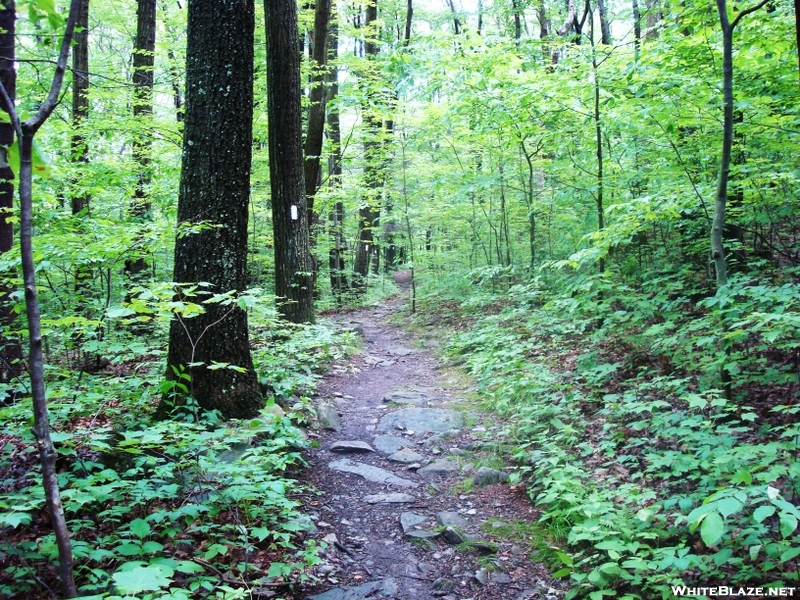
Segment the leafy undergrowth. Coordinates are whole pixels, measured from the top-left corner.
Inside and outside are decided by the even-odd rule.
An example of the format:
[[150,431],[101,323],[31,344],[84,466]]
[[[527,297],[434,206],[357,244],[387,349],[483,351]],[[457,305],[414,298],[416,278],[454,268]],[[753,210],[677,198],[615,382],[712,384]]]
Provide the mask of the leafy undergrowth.
[[[164,369],[156,350],[143,357],[137,344],[135,355],[125,351],[127,344],[109,340],[101,350],[111,361],[106,369],[92,375],[53,369],[49,389],[53,435],[58,453],[59,484],[73,542],[76,581],[83,598],[239,598],[258,592],[267,597],[306,577],[305,570],[317,562],[317,548],[303,536],[313,523],[299,511],[299,496],[307,492],[295,479],[303,465],[299,451],[308,443],[299,425],[314,417],[305,396],[314,389],[316,375],[327,363],[348,353],[356,345],[351,333],[336,333],[325,325],[298,326],[281,323],[271,309],[254,317],[254,358],[263,388],[274,394],[267,406],[255,419],[222,422],[215,412],[197,416],[189,403],[170,421],[153,421],[150,417],[160,396],[158,381]],[[0,408],[0,558],[0,597],[29,599],[54,597],[58,589],[56,544],[46,511],[35,442],[30,431],[28,401]]]
[[[475,325],[455,336],[447,352],[464,361],[488,407],[504,415],[514,440],[510,450],[518,466],[516,477],[527,484],[532,501],[543,510],[543,521],[558,541],[556,575],[571,578],[571,597],[639,599],[673,598],[673,585],[798,586],[800,464],[797,459],[800,436],[797,350],[800,345],[800,286],[793,282],[765,285],[741,277],[716,296],[707,297],[685,288],[677,276],[650,280],[637,289],[613,286],[601,277],[571,278],[546,285],[540,280],[510,287],[506,293],[474,293],[458,310]],[[442,303],[438,301],[425,304],[426,319]]]

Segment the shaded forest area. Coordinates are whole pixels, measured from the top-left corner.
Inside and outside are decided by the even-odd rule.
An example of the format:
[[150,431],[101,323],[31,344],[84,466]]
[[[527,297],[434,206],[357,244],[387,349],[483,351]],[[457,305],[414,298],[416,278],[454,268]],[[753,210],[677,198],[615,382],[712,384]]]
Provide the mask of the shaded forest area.
[[447,354],[473,378],[480,404],[508,424],[500,449],[539,510],[537,558],[568,583],[568,598],[671,599],[674,585],[796,587],[800,552],[800,421],[800,17],[797,0],[728,1],[493,0],[429,2],[299,3],[199,0],[172,3],[72,0],[70,8],[47,0],[5,1],[0,10],[0,433],[0,594],[14,598],[242,598],[289,592],[320,559],[298,499],[307,427],[317,419],[311,399],[320,371],[358,349],[358,336],[314,315],[377,301],[393,289],[392,278],[411,283],[408,325],[439,328]]

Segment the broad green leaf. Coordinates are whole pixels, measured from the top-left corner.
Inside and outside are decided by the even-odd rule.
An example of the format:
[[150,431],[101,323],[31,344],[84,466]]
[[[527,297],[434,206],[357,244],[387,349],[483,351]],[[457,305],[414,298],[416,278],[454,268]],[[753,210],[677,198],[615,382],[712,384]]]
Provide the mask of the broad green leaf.
[[725,526],[722,518],[718,512],[714,511],[707,514],[703,519],[700,529],[700,534],[703,541],[707,546],[712,546],[717,544],[722,537],[725,531]]
[[129,526],[131,530],[135,535],[141,539],[145,537],[150,534],[151,530],[150,525],[143,519],[138,518],[131,521]]
[[794,515],[787,513],[780,513],[780,532],[784,538],[788,537],[794,532],[798,525],[798,520]]
[[165,587],[169,586],[171,582],[172,570],[162,565],[151,565],[146,567],[140,566],[128,571],[119,571],[112,576],[118,591],[124,594],[136,594],[147,591],[155,591]]
[[783,563],[788,561],[800,555],[800,547],[796,547],[788,550],[781,554],[780,558],[780,562]]
[[776,510],[774,506],[768,505],[764,505],[766,506],[761,506],[755,509],[753,513],[753,517],[757,523],[761,523],[767,518],[773,515]]
[[727,517],[741,510],[743,507],[742,503],[737,500],[733,498],[727,497],[729,498],[724,498],[717,503],[717,507],[719,512],[723,517]]

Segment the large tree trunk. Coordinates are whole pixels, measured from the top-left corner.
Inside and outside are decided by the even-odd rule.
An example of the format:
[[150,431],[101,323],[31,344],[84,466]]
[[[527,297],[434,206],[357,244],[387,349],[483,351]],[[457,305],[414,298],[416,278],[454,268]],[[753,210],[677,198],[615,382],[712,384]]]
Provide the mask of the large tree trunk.
[[280,314],[292,322],[314,322],[313,283],[309,246],[308,214],[304,181],[301,101],[300,54],[296,4],[281,0],[264,0],[267,46],[267,93],[268,99],[270,177],[275,257],[275,285]]
[[[14,281],[17,276],[15,272],[0,273],[0,385],[10,384],[24,372],[22,349],[17,336],[11,333],[16,319],[10,296],[16,287]],[[14,127],[10,121],[0,120],[0,254],[10,251],[14,245],[14,232],[13,215],[14,175],[9,164],[7,149],[15,141]],[[12,102],[16,96],[16,71],[14,67],[15,53],[15,4],[13,0],[6,0],[0,8],[0,80]],[[0,402],[13,401],[17,395],[13,392],[5,393],[0,392]]]
[[[153,105],[153,76],[156,33],[156,0],[138,0],[137,9],[137,29],[133,61],[133,72],[134,92],[133,115],[138,127],[133,142],[133,156],[138,168],[137,182],[130,210],[131,219],[141,223],[149,218],[151,207],[149,192],[151,180],[150,164],[152,159],[153,136],[152,131]],[[148,270],[150,266],[144,256],[145,248],[137,248],[139,256],[126,260],[125,268],[128,275],[134,277]]]
[[304,175],[308,215],[312,215],[314,197],[319,186],[321,154],[323,142],[326,107],[326,94],[324,85],[328,48],[327,38],[331,9],[331,0],[317,0],[315,11],[312,57],[314,71],[311,78],[310,103],[307,131],[304,148],[305,161],[304,166]]
[[[211,294],[243,290],[246,285],[247,230],[252,142],[254,26],[254,6],[252,0],[188,0],[186,85],[187,89],[183,154],[178,209],[178,223],[185,225],[206,224],[201,230],[178,235],[175,248],[174,281],[180,284],[208,282]],[[246,312],[234,305],[204,304],[205,313],[191,318],[173,320],[170,328],[167,378],[175,379],[175,370],[185,370],[191,377],[189,393],[203,409],[220,411],[227,418],[242,418],[254,416],[263,405],[249,347]],[[208,369],[215,363],[226,363],[240,369]],[[169,407],[165,398],[158,411],[165,416]]]

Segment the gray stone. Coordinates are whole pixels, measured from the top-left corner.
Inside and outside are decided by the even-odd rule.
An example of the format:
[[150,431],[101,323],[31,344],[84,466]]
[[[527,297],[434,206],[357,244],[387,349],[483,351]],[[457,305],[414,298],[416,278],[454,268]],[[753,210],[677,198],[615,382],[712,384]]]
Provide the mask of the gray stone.
[[450,511],[442,511],[436,514],[436,522],[441,526],[450,526],[464,528],[468,525],[468,522],[461,516],[458,513]]
[[412,503],[416,501],[415,497],[409,494],[401,493],[383,493],[381,494],[369,495],[364,497],[364,499],[368,504],[389,503]]
[[418,352],[417,350],[412,349],[404,347],[398,347],[391,348],[387,349],[387,354],[394,356],[401,357],[405,357],[411,354]]
[[391,431],[399,427],[419,431],[441,432],[459,429],[463,426],[463,419],[458,412],[447,409],[407,408],[384,415],[377,428],[382,431]]
[[460,436],[462,430],[454,428],[455,429],[449,429],[431,436],[425,441],[425,445],[438,445],[448,440],[456,438]]
[[375,437],[373,443],[378,450],[387,454],[391,454],[408,445],[409,441],[398,436],[390,435],[380,435]]
[[459,545],[465,541],[461,534],[457,530],[452,527],[447,527],[442,534],[443,538],[452,545]]
[[512,578],[508,574],[496,572],[491,574],[491,578],[490,579],[492,583],[503,584],[507,584],[512,582]]
[[453,580],[442,577],[435,580],[432,585],[432,588],[437,591],[451,591],[456,588],[456,584]]
[[393,402],[399,404],[409,404],[415,406],[420,406],[431,400],[429,395],[420,392],[412,391],[398,391],[382,398],[386,402]]
[[354,462],[347,459],[342,459],[337,461],[333,461],[328,464],[330,469],[343,472],[353,473],[373,482],[394,485],[402,487],[417,487],[418,483],[401,478],[386,470],[362,463]]
[[412,512],[403,512],[400,516],[400,521],[401,527],[404,533],[409,533],[407,532],[412,531],[415,526],[421,524],[427,520],[426,516],[417,514]]
[[491,525],[492,528],[496,529],[506,527],[509,525],[506,522],[502,521],[493,521]]
[[433,539],[438,537],[442,534],[440,532],[424,530],[414,530],[405,534],[409,537],[419,539]]
[[417,462],[425,458],[420,454],[408,449],[401,449],[394,453],[389,456],[388,460],[404,464],[409,464]]
[[363,453],[374,452],[374,450],[367,442],[356,440],[340,440],[342,441],[337,441],[331,444],[330,449],[331,452],[340,453]]
[[474,470],[474,464],[472,463],[465,463],[461,468],[461,472],[464,473],[468,473]]
[[483,568],[476,571],[474,577],[481,585],[486,586],[489,581],[489,573],[487,569]]
[[509,474],[498,470],[485,467],[480,467],[473,477],[473,484],[477,486],[484,486],[509,481]]
[[332,405],[325,403],[321,403],[316,408],[317,417],[322,428],[335,431],[341,431],[341,425],[337,409]]
[[311,596],[306,596],[303,600],[363,600],[367,598],[374,598],[378,597],[389,598],[397,598],[397,582],[393,577],[382,580],[370,582],[358,586],[335,588],[322,593]]
[[446,476],[459,471],[459,466],[457,463],[443,459],[439,459],[422,468],[417,471],[418,474],[424,477],[429,477]]

